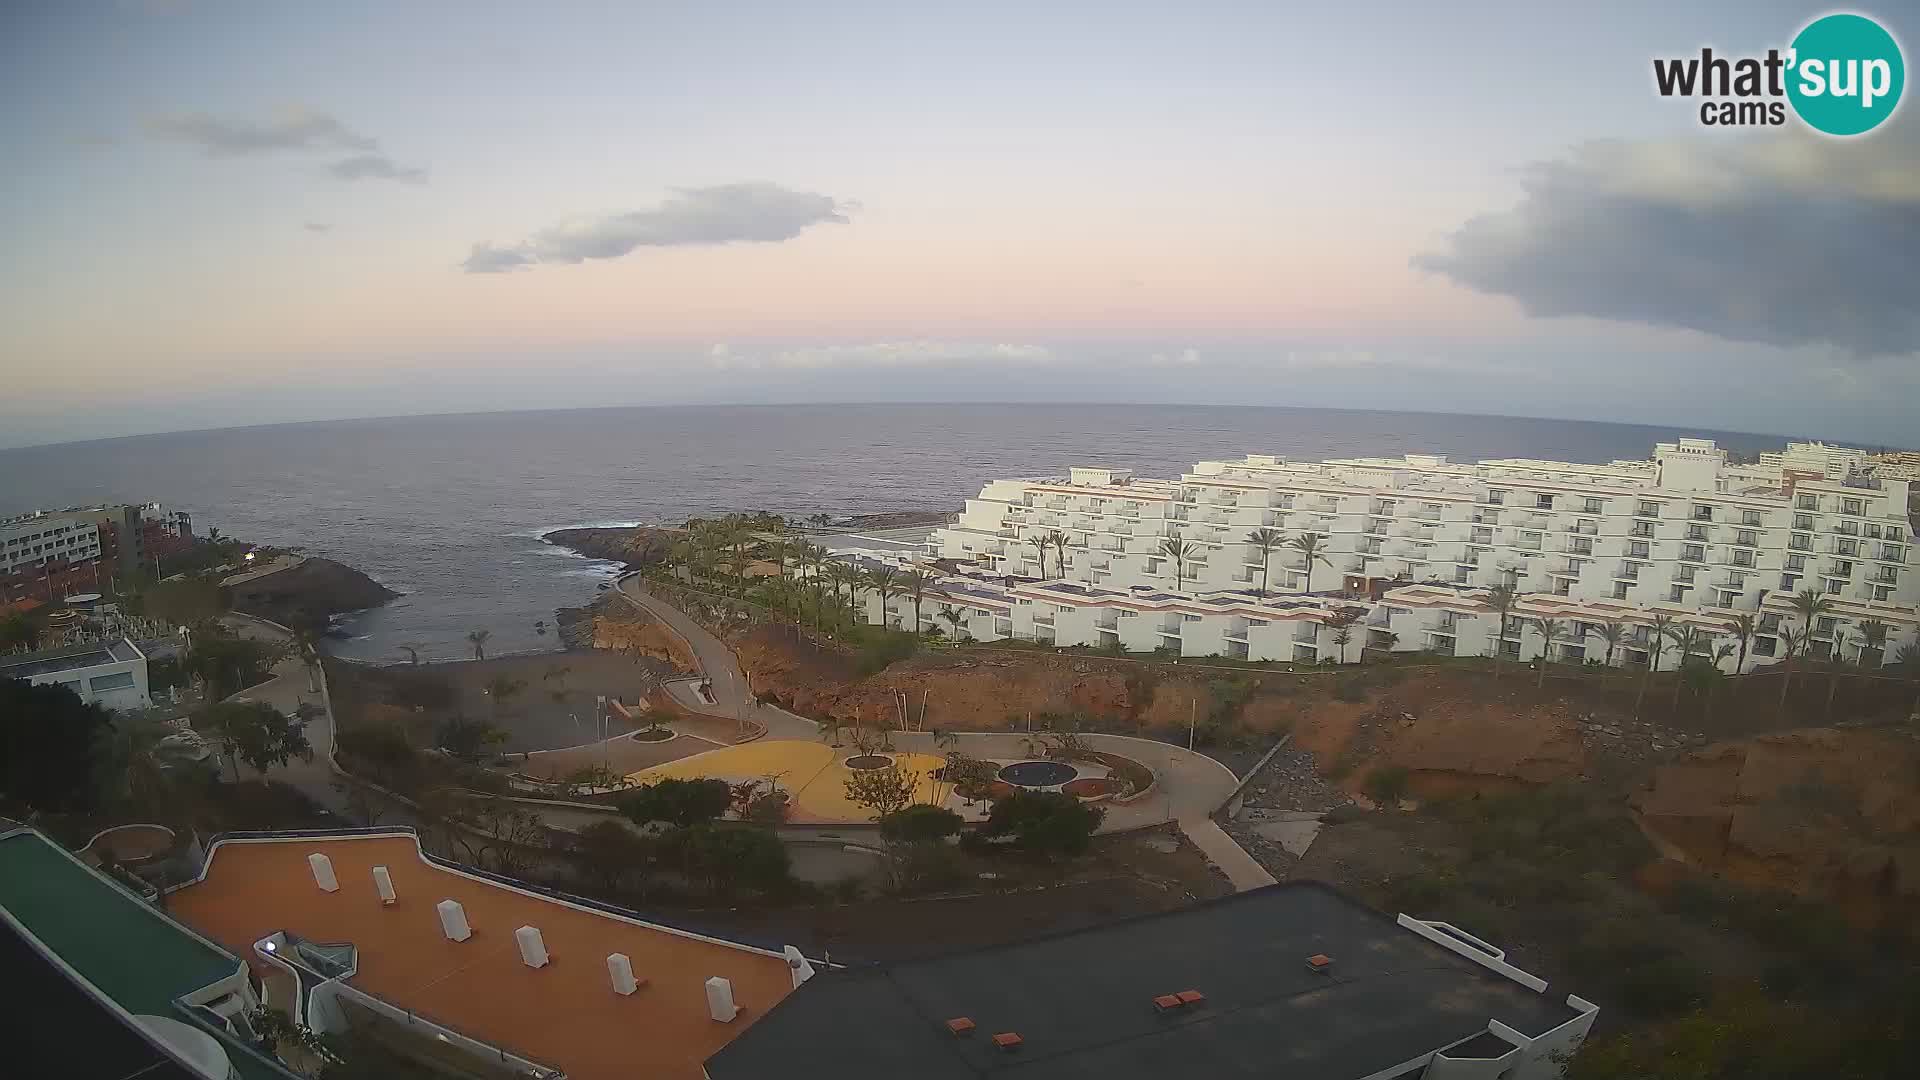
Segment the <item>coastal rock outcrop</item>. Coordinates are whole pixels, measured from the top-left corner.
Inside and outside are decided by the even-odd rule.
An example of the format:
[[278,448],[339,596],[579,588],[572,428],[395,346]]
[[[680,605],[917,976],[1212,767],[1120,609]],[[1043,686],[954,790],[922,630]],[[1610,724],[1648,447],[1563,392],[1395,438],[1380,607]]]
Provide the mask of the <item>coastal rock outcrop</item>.
[[676,530],[640,526],[642,527],[623,527],[560,529],[543,534],[542,540],[593,558],[622,563],[629,569],[639,569],[666,559],[678,534]]
[[333,616],[378,606],[400,596],[358,570],[330,559],[309,557],[291,567],[235,584],[229,588],[229,602],[232,609],[293,627],[323,630]]

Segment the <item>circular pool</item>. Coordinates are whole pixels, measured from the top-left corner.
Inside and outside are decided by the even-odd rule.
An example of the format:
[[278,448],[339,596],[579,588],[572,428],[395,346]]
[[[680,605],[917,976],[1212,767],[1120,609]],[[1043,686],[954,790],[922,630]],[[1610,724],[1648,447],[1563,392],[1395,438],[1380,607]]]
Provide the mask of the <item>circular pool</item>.
[[854,771],[866,771],[887,768],[893,764],[892,758],[885,755],[873,754],[864,754],[850,757],[845,760],[844,765],[847,769]]
[[1073,780],[1078,776],[1078,771],[1072,766],[1062,762],[1042,760],[1031,760],[1012,763],[1000,769],[997,775],[1000,780],[1019,787],[1036,788],[1046,788],[1057,787]]

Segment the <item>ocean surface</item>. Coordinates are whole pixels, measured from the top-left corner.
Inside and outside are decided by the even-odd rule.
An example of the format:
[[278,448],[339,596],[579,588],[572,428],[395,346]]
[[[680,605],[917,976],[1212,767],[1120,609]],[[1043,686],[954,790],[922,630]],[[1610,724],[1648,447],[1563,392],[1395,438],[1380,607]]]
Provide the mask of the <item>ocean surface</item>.
[[211,526],[236,539],[301,548],[359,568],[405,596],[384,607],[348,618],[330,650],[355,659],[396,662],[405,643],[436,659],[463,656],[467,632],[488,629],[490,654],[556,648],[554,609],[588,602],[616,568],[543,543],[540,534],[561,527],[670,522],[698,513],[764,509],[798,515],[958,509],[987,479],[1061,472],[1071,463],[1132,468],[1142,475],[1176,475],[1199,460],[1270,452],[1301,458],[1435,451],[1459,460],[1524,456],[1595,462],[1648,456],[1655,441],[1703,435],[1741,452],[1780,447],[1784,439],[1759,435],[1571,421],[1415,413],[1199,406],[930,404],[672,407],[523,412],[358,420],[213,430],[0,450],[0,517],[41,508],[110,502],[155,502],[192,512],[197,533]]

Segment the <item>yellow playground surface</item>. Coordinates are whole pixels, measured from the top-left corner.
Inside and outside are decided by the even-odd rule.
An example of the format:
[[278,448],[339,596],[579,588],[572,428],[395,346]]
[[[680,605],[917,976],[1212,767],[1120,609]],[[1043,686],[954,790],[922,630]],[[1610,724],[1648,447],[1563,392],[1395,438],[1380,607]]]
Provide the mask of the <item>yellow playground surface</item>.
[[[872,821],[873,813],[845,799],[844,783],[852,773],[843,762],[858,753],[850,748],[835,749],[821,743],[795,740],[765,740],[723,748],[657,765],[628,775],[636,785],[664,779],[719,779],[734,783],[772,779],[790,795],[790,821],[802,823],[835,823]],[[952,788],[932,779],[932,773],[946,764],[944,758],[926,754],[881,751],[882,755],[918,778],[914,802],[945,805]]]

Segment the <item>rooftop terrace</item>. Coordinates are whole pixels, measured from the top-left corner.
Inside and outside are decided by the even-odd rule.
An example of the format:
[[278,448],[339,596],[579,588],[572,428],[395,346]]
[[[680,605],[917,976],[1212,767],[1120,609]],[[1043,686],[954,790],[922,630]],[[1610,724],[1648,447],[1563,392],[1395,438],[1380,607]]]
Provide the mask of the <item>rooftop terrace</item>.
[[[175,916],[242,955],[251,957],[254,942],[282,930],[312,941],[352,943],[358,949],[358,968],[348,985],[478,1040],[563,1070],[573,1080],[625,1077],[700,1078],[702,1062],[791,992],[791,971],[778,954],[696,936],[515,888],[427,861],[411,834],[228,840],[215,845],[203,880],[168,895]],[[710,1019],[702,983],[716,974],[730,980],[743,1014],[729,1024]],[[472,928],[472,938],[458,944],[444,937],[434,907],[445,898],[460,901]],[[613,952],[626,953],[644,986],[627,998],[612,992],[604,959]],[[520,958],[513,932],[524,924],[539,928],[552,959],[545,968],[528,968]],[[331,894],[316,888],[306,858],[315,851],[328,855],[341,887]],[[374,889],[371,867],[387,866],[399,899],[383,907]]]

